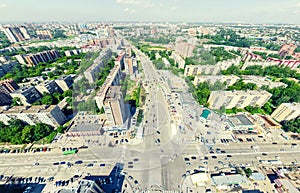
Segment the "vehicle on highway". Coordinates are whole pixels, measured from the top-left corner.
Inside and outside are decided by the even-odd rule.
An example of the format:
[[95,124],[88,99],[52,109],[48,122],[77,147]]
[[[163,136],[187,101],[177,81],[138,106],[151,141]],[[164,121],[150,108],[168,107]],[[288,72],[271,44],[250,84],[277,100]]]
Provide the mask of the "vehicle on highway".
[[103,163],[99,165],[101,166],[99,167],[105,167],[105,164]]
[[53,165],[59,165],[59,162],[54,162]]

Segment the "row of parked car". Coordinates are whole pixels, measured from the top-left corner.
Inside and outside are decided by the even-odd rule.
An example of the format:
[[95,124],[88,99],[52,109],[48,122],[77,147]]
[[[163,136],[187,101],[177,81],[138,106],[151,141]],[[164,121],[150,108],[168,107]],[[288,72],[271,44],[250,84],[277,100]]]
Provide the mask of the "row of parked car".
[[43,177],[25,177],[27,178],[22,177],[18,177],[8,176],[0,175],[0,180],[5,181],[6,181],[7,184],[19,184],[36,183],[41,183],[46,182],[46,179]]
[[47,147],[39,147],[41,148],[37,148],[23,149],[2,149],[0,150],[0,154],[5,153],[26,153],[33,152],[31,153],[40,152],[44,152],[51,151],[51,149]]

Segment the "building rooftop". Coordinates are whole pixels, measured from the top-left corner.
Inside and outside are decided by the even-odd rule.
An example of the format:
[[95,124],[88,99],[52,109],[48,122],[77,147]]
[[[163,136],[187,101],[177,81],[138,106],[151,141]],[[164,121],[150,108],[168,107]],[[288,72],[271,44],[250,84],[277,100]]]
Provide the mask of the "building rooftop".
[[239,184],[248,182],[247,178],[246,177],[239,174],[231,174],[233,175],[217,176],[213,176],[212,179],[213,182],[216,186],[220,185],[224,185]]
[[0,110],[0,114],[7,114],[24,113],[45,113],[49,112],[55,108],[57,106],[55,105],[41,105],[37,106],[15,106],[11,108],[7,109],[2,109]]
[[245,125],[249,126],[250,125],[254,125],[248,118],[247,116],[243,114],[240,114],[238,115],[229,116],[228,119],[228,120],[236,126],[240,126]]
[[106,120],[106,116],[104,115],[90,115],[83,112],[79,112],[74,119],[71,125],[70,126],[70,130],[69,128],[68,132],[87,132],[96,131],[100,131],[103,125]]
[[105,100],[114,100],[118,99],[121,92],[121,87],[119,86],[110,86],[106,94]]

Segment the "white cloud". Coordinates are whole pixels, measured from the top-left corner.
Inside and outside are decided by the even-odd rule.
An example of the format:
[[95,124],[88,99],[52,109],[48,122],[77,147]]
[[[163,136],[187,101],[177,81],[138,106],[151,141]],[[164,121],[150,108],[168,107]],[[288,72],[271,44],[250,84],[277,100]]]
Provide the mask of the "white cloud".
[[127,7],[125,9],[124,7],[124,12],[132,14],[136,12],[135,11],[134,9],[131,9]]
[[150,8],[154,6],[154,3],[149,0],[116,0],[116,3],[120,4],[131,5],[136,5],[147,8]]
[[300,7],[300,3],[299,1],[296,5],[296,7]]
[[1,8],[5,8],[7,5],[6,4],[2,4],[1,7]]

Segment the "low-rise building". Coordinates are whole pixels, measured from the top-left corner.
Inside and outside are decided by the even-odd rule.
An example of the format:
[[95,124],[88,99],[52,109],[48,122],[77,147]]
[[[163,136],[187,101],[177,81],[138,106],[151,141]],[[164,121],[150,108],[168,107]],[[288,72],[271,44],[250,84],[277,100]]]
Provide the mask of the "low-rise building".
[[218,81],[219,81],[226,84],[226,86],[230,86],[237,82],[240,78],[234,75],[227,76],[223,75],[210,75],[206,76],[195,76],[193,83],[195,86],[199,84],[200,83],[204,82],[208,82],[209,84],[213,84]]
[[300,103],[282,103],[271,115],[273,118],[279,122],[283,121],[287,121],[293,119],[294,119],[300,116]]
[[0,112],[0,119],[4,124],[8,124],[8,121],[12,119],[18,119],[23,121],[31,125],[35,125],[37,123],[44,123],[52,126],[55,127],[59,126],[65,123],[66,119],[65,115],[62,112],[56,105],[42,105],[38,106],[16,106],[6,109],[1,109]]
[[103,132],[102,128],[106,120],[106,116],[102,114],[103,115],[91,115],[84,112],[79,112],[76,116],[72,121],[69,126],[69,127],[66,132],[67,136],[75,137],[73,136],[84,136],[97,135],[101,135]]
[[235,130],[253,130],[255,126],[255,125],[246,115],[242,114],[240,114],[236,115],[228,116],[227,120],[229,121],[231,127]]
[[256,106],[260,107],[262,106],[271,98],[272,94],[268,93],[267,91],[261,90],[248,90],[244,91],[212,91],[208,100],[209,106],[210,108],[215,109],[220,109],[223,105],[226,109],[230,109],[234,107],[239,108],[244,108],[247,106]]
[[29,105],[37,100],[41,99],[42,96],[41,95],[35,87],[31,86],[29,86],[21,88],[10,94],[12,98],[20,98],[20,102],[24,105]]

